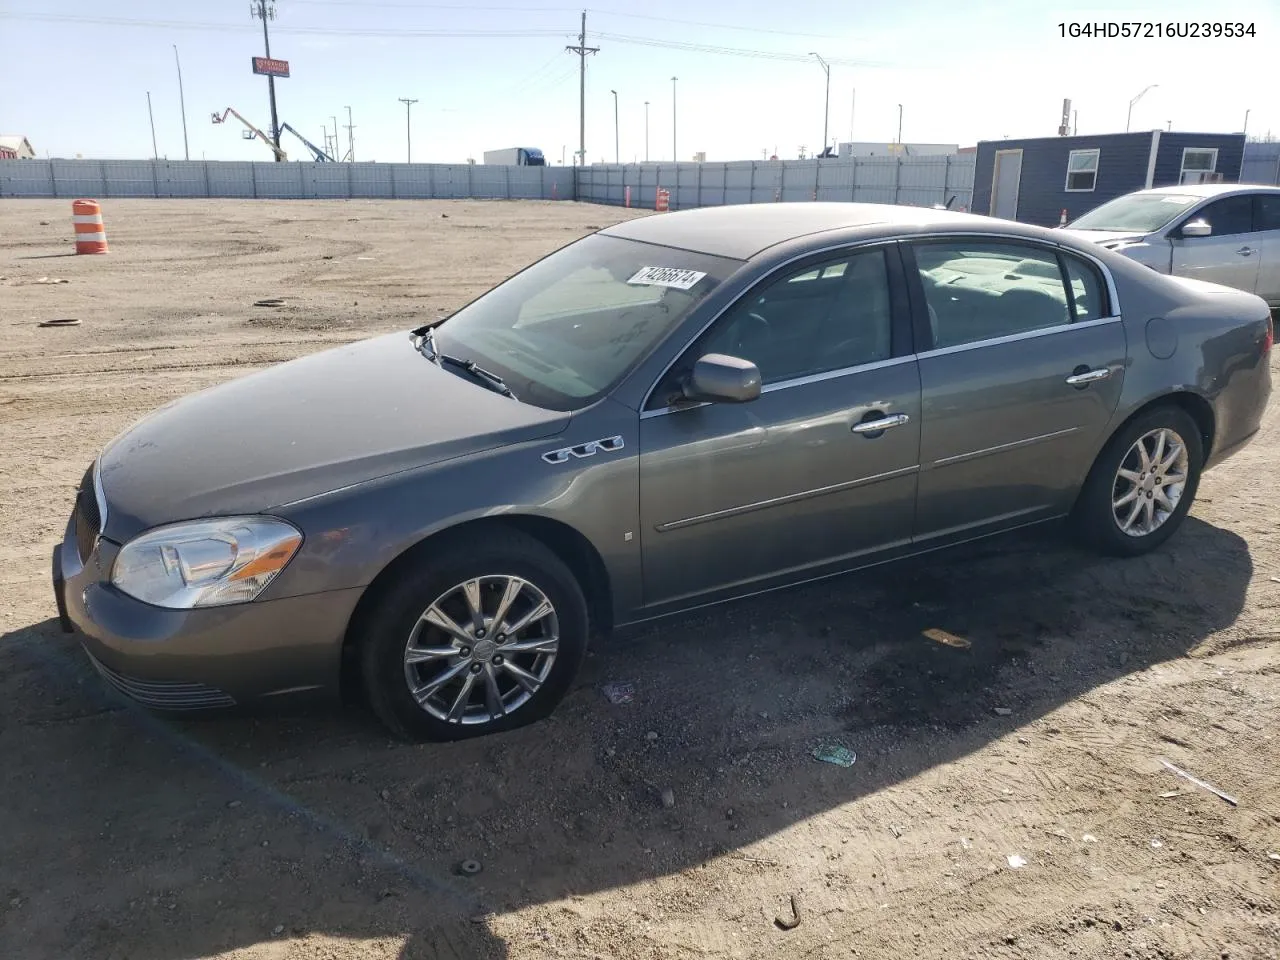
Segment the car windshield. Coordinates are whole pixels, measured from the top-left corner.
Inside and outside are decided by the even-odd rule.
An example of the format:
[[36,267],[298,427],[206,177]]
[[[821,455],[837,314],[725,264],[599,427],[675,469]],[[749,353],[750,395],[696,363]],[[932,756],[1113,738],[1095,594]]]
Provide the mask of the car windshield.
[[1130,194],[1105,203],[1066,225],[1070,229],[1146,233],[1161,229],[1202,198],[1190,195],[1160,194]]
[[580,409],[613,388],[667,336],[707,294],[741,265],[739,261],[596,234],[561,249],[500,284],[434,328],[434,349],[497,374],[520,401],[556,410]]

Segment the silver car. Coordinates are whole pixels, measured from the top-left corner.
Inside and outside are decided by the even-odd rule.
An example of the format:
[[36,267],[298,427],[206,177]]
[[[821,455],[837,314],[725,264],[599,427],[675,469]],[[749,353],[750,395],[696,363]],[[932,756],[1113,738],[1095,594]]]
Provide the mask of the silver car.
[[359,690],[390,729],[408,738],[452,739],[510,728],[547,715],[569,688],[594,633],[1059,518],[1099,549],[1125,557],[1149,552],[1173,534],[1190,509],[1200,476],[1254,437],[1270,393],[1271,315],[1262,299],[1223,287],[1161,276],[1120,255],[1061,232],[947,212],[878,205],[799,203],[714,208],[632,219],[575,242],[524,270],[442,321],[315,354],[206,390],[157,410],[110,443],[86,473],[52,568],[58,609],[106,680],[144,705],[163,710],[205,709]]
[[1207,184],[1163,187],[1138,191],[1107,202],[1066,225],[1065,231],[1083,239],[1091,240],[1163,273],[1222,284],[1262,296],[1273,308],[1280,307],[1280,187]]

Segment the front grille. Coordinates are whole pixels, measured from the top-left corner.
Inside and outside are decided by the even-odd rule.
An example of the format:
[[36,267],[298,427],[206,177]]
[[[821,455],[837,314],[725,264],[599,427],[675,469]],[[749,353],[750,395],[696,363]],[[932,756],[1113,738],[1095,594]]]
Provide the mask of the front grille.
[[94,483],[94,466],[91,465],[84,475],[76,495],[74,515],[75,521],[75,535],[79,556],[82,563],[86,563],[91,555],[101,531],[101,519]]
[[200,710],[235,706],[236,701],[228,694],[214,687],[199,683],[143,680],[126,676],[107,667],[85,650],[92,664],[108,683],[121,693],[142,705],[156,710],[179,711]]

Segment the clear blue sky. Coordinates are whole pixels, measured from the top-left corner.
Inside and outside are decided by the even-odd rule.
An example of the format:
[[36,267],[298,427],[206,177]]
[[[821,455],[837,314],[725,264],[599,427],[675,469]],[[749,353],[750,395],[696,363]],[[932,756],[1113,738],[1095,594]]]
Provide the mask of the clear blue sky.
[[[1081,134],[1123,130],[1130,98],[1155,83],[1133,109],[1132,129],[1239,131],[1248,109],[1250,133],[1280,132],[1280,103],[1274,74],[1280,16],[1276,0],[1080,2],[1057,0],[896,0],[845,2],[837,0],[600,0],[588,9],[588,44],[602,49],[587,61],[587,161],[614,158],[614,88],[618,93],[621,158],[645,158],[645,100],[649,101],[649,158],[669,161],[672,153],[672,75],[677,81],[678,150],[682,160],[704,150],[708,160],[759,158],[765,150],[787,157],[819,147],[823,133],[824,74],[810,50],[831,61],[830,140],[856,140],[892,141],[903,104],[903,140],[971,144],[980,139],[1055,134],[1063,98],[1073,99]],[[581,8],[546,0],[279,0],[272,28],[272,55],[291,61],[292,77],[277,81],[280,116],[318,143],[333,114],[345,125],[347,104],[354,110],[356,160],[405,159],[405,96],[420,100],[412,109],[414,160],[457,161],[508,145],[540,146],[553,164],[571,158],[578,141],[577,59],[563,48],[575,40]],[[263,145],[242,139],[234,125],[213,126],[209,114],[231,105],[265,128],[269,121],[266,80],[250,73],[250,56],[262,54],[261,24],[249,16],[249,0],[0,0],[0,133],[25,133],[41,155],[122,158],[151,156],[146,93],[151,90],[160,154],[181,159],[183,147],[173,45],[181,52],[192,159],[268,159]],[[1058,24],[1065,21],[1224,21],[1256,23],[1254,39],[1061,39]],[[301,143],[285,142],[292,159],[305,156]]]

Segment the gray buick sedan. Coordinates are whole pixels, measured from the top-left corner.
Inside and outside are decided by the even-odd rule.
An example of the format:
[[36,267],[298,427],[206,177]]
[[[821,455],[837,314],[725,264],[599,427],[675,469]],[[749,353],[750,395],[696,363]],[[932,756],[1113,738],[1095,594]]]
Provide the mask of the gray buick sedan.
[[1158,274],[1121,255],[1059,232],[963,214],[882,205],[797,203],[703,209],[634,219],[590,235],[537,262],[440,322],[307,356],[163,406],[110,443],[85,475],[52,570],[60,614],[109,684],[157,710],[194,710],[278,702],[287,697],[360,691],[391,731],[411,739],[453,739],[512,728],[546,716],[569,689],[591,636],[628,624],[1059,518],[1102,551],[1129,557],[1158,548],[1186,518],[1202,471],[1224,461],[1255,435],[1271,390],[1272,323],[1265,301],[1242,291]]

